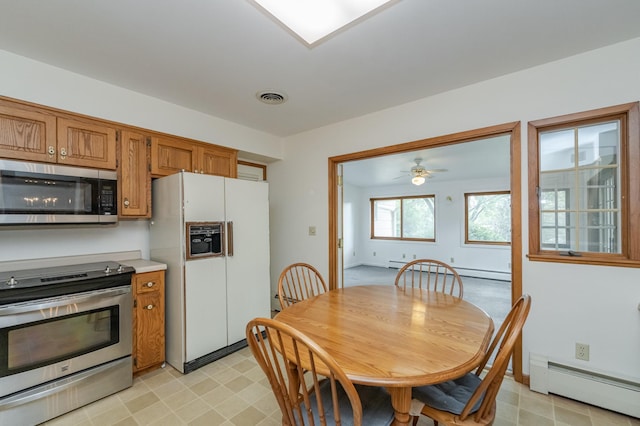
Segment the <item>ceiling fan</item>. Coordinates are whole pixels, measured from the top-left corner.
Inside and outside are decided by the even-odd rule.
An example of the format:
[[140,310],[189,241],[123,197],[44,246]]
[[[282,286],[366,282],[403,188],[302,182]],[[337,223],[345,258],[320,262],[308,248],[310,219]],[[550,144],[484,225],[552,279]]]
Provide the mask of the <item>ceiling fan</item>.
[[433,173],[437,172],[441,172],[448,171],[445,169],[435,169],[427,170],[421,163],[423,159],[419,157],[414,159],[416,165],[411,168],[408,173],[412,177],[411,181],[414,185],[418,186],[423,184],[427,178],[431,178]]

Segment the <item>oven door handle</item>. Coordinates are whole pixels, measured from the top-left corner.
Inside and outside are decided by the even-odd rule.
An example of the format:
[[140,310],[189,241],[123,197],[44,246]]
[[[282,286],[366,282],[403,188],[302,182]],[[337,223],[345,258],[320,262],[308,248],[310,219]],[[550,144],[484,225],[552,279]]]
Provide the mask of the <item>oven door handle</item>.
[[124,294],[131,293],[131,286],[124,286],[115,288],[100,290],[94,290],[89,292],[77,294],[60,296],[19,303],[14,305],[0,306],[0,316],[12,315],[31,311],[56,307],[79,303],[92,302],[98,300],[110,298]]

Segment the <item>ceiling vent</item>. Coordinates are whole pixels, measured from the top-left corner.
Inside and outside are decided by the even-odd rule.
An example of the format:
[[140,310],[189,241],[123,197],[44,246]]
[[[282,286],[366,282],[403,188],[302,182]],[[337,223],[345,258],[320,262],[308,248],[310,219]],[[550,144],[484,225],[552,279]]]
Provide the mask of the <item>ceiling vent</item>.
[[270,90],[265,91],[257,92],[256,96],[260,101],[266,104],[273,105],[278,105],[286,102],[288,98],[286,94]]

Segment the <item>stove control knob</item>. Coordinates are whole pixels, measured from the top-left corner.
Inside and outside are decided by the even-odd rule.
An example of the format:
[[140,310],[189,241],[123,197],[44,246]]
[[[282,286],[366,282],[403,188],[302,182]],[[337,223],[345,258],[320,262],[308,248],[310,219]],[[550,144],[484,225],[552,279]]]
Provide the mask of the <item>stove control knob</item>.
[[105,274],[110,274],[112,272],[110,267],[107,265],[104,271]]
[[9,287],[13,287],[17,285],[18,283],[18,282],[12,275],[9,280],[6,282]]
[[122,264],[119,264],[117,270],[118,273],[122,273],[124,270],[124,268]]

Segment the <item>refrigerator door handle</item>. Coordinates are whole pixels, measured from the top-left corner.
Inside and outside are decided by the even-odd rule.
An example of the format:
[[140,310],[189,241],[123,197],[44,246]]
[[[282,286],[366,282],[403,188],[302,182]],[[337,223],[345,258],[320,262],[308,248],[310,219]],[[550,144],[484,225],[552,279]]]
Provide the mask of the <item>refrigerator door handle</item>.
[[234,222],[231,221],[227,222],[227,256],[229,257],[233,257],[234,253],[233,238],[233,223]]

